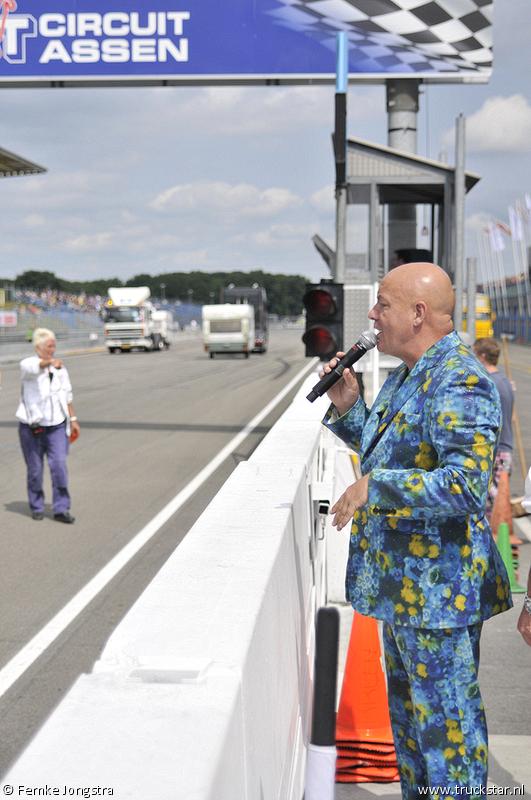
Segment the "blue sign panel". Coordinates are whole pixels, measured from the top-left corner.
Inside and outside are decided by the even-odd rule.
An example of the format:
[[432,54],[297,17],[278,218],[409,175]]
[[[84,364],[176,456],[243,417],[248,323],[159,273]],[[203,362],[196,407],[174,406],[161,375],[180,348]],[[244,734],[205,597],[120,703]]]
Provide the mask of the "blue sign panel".
[[15,85],[49,85],[53,83],[200,83],[333,82],[335,74],[335,44],[337,31],[347,32],[350,79],[381,80],[391,77],[420,77],[433,80],[487,81],[492,65],[492,2],[481,0],[349,0],[153,0],[0,0],[0,83]]

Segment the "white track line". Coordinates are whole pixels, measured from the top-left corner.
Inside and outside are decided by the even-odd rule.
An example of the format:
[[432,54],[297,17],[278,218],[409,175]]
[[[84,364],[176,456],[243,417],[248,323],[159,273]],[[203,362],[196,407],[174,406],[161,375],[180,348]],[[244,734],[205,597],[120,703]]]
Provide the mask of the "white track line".
[[319,359],[313,358],[261,412],[236,435],[200,473],[180,492],[103,568],[49,621],[0,671],[0,697],[2,697],[23,674],[139,551],[182,506],[207,480],[223,462],[282,400],[301,379],[315,366]]

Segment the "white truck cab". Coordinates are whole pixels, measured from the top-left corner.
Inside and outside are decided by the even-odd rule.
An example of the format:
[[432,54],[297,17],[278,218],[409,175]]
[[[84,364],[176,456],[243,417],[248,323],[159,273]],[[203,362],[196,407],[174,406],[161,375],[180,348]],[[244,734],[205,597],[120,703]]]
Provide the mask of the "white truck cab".
[[149,288],[145,286],[139,287],[109,287],[108,292],[109,300],[105,310],[105,335],[106,345],[110,353],[140,349],[147,351],[152,350],[160,350],[169,346],[170,342],[168,331],[171,327],[170,318],[172,313],[165,311],[157,311],[149,300],[150,294]]

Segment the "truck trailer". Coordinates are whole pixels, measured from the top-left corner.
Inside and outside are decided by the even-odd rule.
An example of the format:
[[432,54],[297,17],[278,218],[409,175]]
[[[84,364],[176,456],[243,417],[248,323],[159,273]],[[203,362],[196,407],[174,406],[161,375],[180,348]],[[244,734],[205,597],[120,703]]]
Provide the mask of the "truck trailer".
[[223,353],[233,354],[242,353],[248,358],[255,345],[254,308],[247,304],[238,304],[226,303],[218,305],[205,305],[202,309],[202,335],[205,351],[209,353],[210,358],[214,358],[216,354]]
[[253,306],[255,315],[254,321],[255,333],[255,342],[253,348],[253,352],[265,353],[268,345],[268,325],[267,298],[265,288],[256,283],[249,287],[239,287],[232,284],[221,289],[221,295],[220,299],[221,303],[242,304],[247,304]]

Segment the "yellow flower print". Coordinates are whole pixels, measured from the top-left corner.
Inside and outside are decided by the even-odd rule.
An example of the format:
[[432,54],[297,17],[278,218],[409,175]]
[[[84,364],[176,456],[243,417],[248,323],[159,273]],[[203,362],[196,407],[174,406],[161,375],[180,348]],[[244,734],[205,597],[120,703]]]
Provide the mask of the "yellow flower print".
[[437,462],[437,458],[430,445],[425,442],[421,442],[418,447],[419,452],[415,457],[415,463],[421,470],[429,471],[433,469]]
[[428,557],[433,559],[438,557],[440,553],[440,550],[438,545],[431,545],[429,548],[428,553]]
[[417,665],[416,670],[418,675],[423,678],[427,677],[427,672],[426,665],[422,663],[421,663]]
[[416,602],[417,598],[416,594],[412,589],[408,588],[401,589],[401,596],[403,597],[404,601],[411,604]]
[[443,754],[445,759],[448,760],[452,760],[456,754],[456,751],[452,748],[449,747],[444,750]]
[[410,507],[405,507],[396,511],[396,517],[411,517],[412,513],[412,508]]
[[449,741],[459,744],[463,742],[463,734],[460,728],[458,728],[458,722],[454,720],[448,719],[446,721],[446,725],[448,729],[447,733],[447,737]]
[[398,412],[395,416],[394,420],[395,426],[399,435],[402,435],[406,431],[408,427],[408,423],[404,419],[404,415],[402,412]]
[[464,464],[465,468],[473,470],[477,467],[477,461],[470,457],[469,457],[465,459]]
[[426,706],[419,704],[417,707],[416,713],[420,723],[423,723],[428,717],[432,715],[432,712]]
[[481,745],[476,747],[475,754],[475,758],[483,763],[487,762],[488,753],[488,749],[485,745]]
[[360,540],[359,545],[364,551],[368,546],[368,542],[367,539],[364,538]]
[[466,602],[466,599],[464,595],[457,595],[454,601],[454,604],[458,610],[464,611]]
[[460,551],[461,556],[464,558],[468,557],[471,553],[471,549],[469,545],[463,545],[463,546]]
[[416,593],[412,590],[413,583],[411,579],[406,576],[403,579],[403,583],[404,587],[401,591],[401,595],[407,603],[412,603],[416,602],[417,598]]
[[452,483],[450,487],[450,489],[451,493],[455,495],[458,494],[462,494],[462,489],[460,485],[456,483]]
[[389,554],[381,551],[378,551],[376,555],[376,559],[381,568],[387,570],[390,565],[390,558]]
[[465,382],[465,385],[470,388],[473,388],[479,381],[479,377],[476,375],[470,375]]
[[473,564],[474,573],[475,572],[481,576],[483,576],[487,569],[487,563],[485,559],[481,558],[475,558]]
[[415,741],[411,738],[408,738],[407,742],[407,746],[410,750],[415,751],[416,749],[416,745]]
[[484,435],[478,432],[476,432],[474,436],[474,441],[475,443],[473,447],[474,451],[477,456],[489,457],[491,453],[492,448],[492,444],[489,442],[487,442]]
[[457,413],[447,411],[440,414],[437,420],[438,424],[445,428],[452,429],[459,421],[459,417]]
[[405,608],[401,603],[397,603],[396,605],[395,603],[395,612],[398,614],[402,614],[405,612]]
[[424,487],[424,483],[423,478],[421,474],[413,474],[406,483],[406,488],[413,492],[421,492]]
[[502,579],[500,575],[496,575],[496,581],[497,585],[496,590],[496,595],[501,601],[507,597],[507,590],[506,586],[502,583]]
[[421,537],[418,535],[413,535],[411,540],[409,544],[409,550],[413,555],[421,557],[425,556],[426,552],[426,548],[422,541]]

